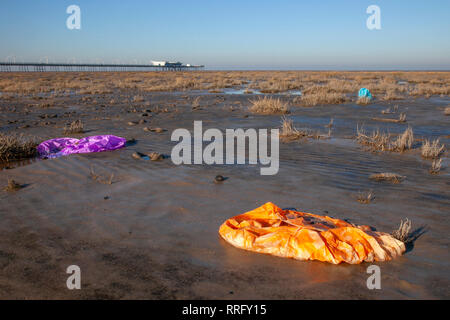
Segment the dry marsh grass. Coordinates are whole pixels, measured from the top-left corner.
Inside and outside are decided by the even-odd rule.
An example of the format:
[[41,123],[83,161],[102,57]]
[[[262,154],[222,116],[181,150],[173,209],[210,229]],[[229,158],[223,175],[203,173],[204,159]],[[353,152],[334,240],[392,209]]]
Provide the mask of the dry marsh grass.
[[432,161],[432,164],[430,170],[429,168],[429,173],[433,175],[439,174],[439,173],[441,170],[442,162],[442,158],[440,158]]
[[84,125],[81,120],[76,120],[65,126],[63,130],[64,134],[70,134],[83,133],[84,131]]
[[444,114],[447,116],[449,116],[450,114],[450,107],[446,107],[444,110]]
[[195,98],[192,103],[192,109],[195,109],[193,110],[200,108],[200,99],[201,97],[199,96]]
[[[416,80],[418,81],[416,85],[410,90],[410,94],[414,96],[422,96],[429,97],[433,95],[450,95],[450,86],[446,84],[435,83],[427,82],[423,82],[422,83],[420,79]],[[447,82],[448,84],[448,79]]]
[[187,90],[205,90],[220,89],[248,85],[248,88],[270,93],[277,93],[292,90],[302,90],[311,93],[319,91],[339,93],[351,93],[356,95],[358,88],[367,87],[373,93],[384,95],[383,99],[389,100],[408,95],[450,95],[450,74],[446,72],[341,72],[319,71],[189,71],[187,72],[95,72],[47,73],[43,74],[21,73],[15,73],[13,77],[5,74],[0,76],[0,91],[9,94],[51,94],[58,96],[74,90],[82,94],[104,94],[119,91],[137,90],[137,92]]
[[25,138],[23,135],[7,134],[0,133],[0,161],[5,161],[5,162],[35,157],[37,154],[37,150],[36,148],[37,144],[34,138]]
[[326,125],[324,126],[327,128],[333,128],[334,122],[334,120],[335,119],[331,118],[329,123]]
[[303,97],[299,100],[302,105],[308,106],[343,103],[347,101],[349,97],[356,97],[359,88],[366,87],[374,94],[379,95],[381,100],[395,100],[418,96],[430,97],[434,95],[445,96],[450,94],[450,72],[385,72],[291,71],[187,71],[185,72],[108,72],[32,73],[9,73],[0,75],[0,90],[3,94],[0,98],[5,99],[29,96],[50,98],[61,97],[73,92],[83,95],[128,94],[132,91],[134,95],[142,96],[147,92],[163,92],[197,90],[221,90],[225,88],[232,88],[258,90],[267,93],[281,93],[293,90],[302,90]]
[[388,108],[381,111],[382,114],[393,114],[398,112],[399,107],[398,105],[394,105],[394,106],[391,111],[391,107],[388,107]]
[[396,139],[392,142],[390,151],[401,152],[403,152],[409,149],[411,149],[414,141],[414,137],[412,128],[408,127],[402,134],[398,135]]
[[281,140],[287,142],[303,138],[322,139],[329,138],[331,135],[331,127],[327,135],[322,134],[318,131],[314,131],[309,129],[297,129],[293,123],[293,119],[283,116],[281,120],[281,125],[280,136]]
[[387,172],[388,173],[381,173],[373,174],[369,176],[369,179],[377,181],[385,181],[390,182],[395,184],[399,183],[405,179],[406,177],[395,173],[391,173]]
[[335,104],[339,104],[343,103],[347,101],[347,99],[345,95],[341,93],[331,92],[320,92],[316,93],[304,94],[300,99],[300,101],[302,105],[310,107],[318,105]]
[[423,158],[428,159],[435,159],[439,157],[445,150],[445,146],[440,144],[440,139],[436,139],[431,142],[429,141],[431,140],[425,140],[422,145],[421,150],[421,154]]
[[300,85],[294,82],[288,81],[290,80],[280,79],[276,79],[274,78],[269,81],[261,82],[258,83],[256,87],[261,93],[274,93],[287,92],[285,91],[300,89]]
[[372,118],[372,120],[377,121],[385,122],[398,123],[405,123],[406,121],[406,113],[401,113],[398,119],[384,118],[380,118],[376,117]]
[[357,101],[355,102],[359,105],[367,105],[371,103],[372,99],[371,99],[368,97],[358,97]]
[[145,100],[143,96],[139,95],[135,95],[132,100],[135,103],[144,102]]
[[280,133],[280,138],[285,141],[290,140],[294,140],[305,136],[303,132],[299,131],[293,124],[293,120],[287,117],[283,116],[281,124],[282,122]]
[[386,101],[395,100],[400,100],[404,98],[403,96],[399,95],[395,89],[391,89],[386,92],[386,93],[382,98],[382,100]]
[[150,159],[152,161],[159,161],[165,159],[165,156],[164,155],[157,152],[149,152],[151,153],[147,153],[147,155]]
[[372,202],[375,198],[373,191],[370,191],[366,192],[359,192],[357,197],[357,201],[360,203],[364,204],[368,204]]
[[405,223],[402,219],[399,228],[393,231],[392,234],[393,237],[405,243],[409,242],[411,238],[411,227],[412,229],[411,221],[406,218]]
[[370,134],[368,134],[362,129],[357,128],[357,134],[356,139],[359,144],[366,146],[373,152],[382,151],[403,152],[409,149],[411,149],[414,141],[414,137],[412,128],[408,127],[404,132],[396,137],[393,141],[388,133],[383,133],[378,130],[374,131]]
[[8,179],[8,183],[7,184],[3,189],[5,191],[9,192],[13,192],[18,190],[24,187],[24,186],[18,183],[14,180],[12,179]]
[[251,106],[249,109],[251,112],[261,114],[285,114],[289,113],[289,109],[287,103],[278,98],[277,99],[269,97],[259,98],[251,101]]
[[113,183],[114,175],[112,172],[109,176],[104,176],[99,174],[95,172],[93,167],[91,167],[90,170],[90,175],[91,179],[98,182],[102,184],[110,185]]

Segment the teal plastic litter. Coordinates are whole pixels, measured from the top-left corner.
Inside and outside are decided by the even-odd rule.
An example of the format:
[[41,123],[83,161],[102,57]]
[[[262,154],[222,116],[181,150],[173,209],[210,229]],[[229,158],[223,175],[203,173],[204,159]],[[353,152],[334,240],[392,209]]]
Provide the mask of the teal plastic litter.
[[372,96],[370,92],[367,88],[362,88],[359,90],[358,97],[362,98],[360,97],[366,97],[370,99],[372,99]]

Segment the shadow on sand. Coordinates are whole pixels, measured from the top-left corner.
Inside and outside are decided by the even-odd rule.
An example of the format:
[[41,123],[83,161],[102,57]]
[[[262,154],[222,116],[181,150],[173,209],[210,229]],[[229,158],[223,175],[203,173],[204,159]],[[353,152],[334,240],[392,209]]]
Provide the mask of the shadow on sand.
[[409,252],[413,250],[415,241],[424,234],[429,231],[428,227],[425,225],[420,227],[419,227],[411,232],[408,237],[409,238],[405,241],[405,245],[406,249],[405,253]]

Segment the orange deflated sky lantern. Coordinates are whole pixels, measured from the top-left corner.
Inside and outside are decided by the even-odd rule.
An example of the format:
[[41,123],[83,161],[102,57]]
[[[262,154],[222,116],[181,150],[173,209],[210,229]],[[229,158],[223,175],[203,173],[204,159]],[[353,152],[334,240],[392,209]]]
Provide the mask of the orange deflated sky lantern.
[[301,260],[317,260],[337,264],[344,262],[351,264],[357,264],[362,262],[387,261],[405,252],[405,244],[387,233],[372,231],[369,226],[357,226],[345,221],[324,216],[290,210],[284,210],[269,202],[260,207],[248,212],[229,219],[222,224],[218,233],[228,242],[234,246],[246,250]]

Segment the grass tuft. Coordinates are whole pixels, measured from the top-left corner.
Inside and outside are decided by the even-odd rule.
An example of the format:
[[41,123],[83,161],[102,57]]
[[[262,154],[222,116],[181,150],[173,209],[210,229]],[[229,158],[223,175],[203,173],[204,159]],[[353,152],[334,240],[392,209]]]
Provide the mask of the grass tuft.
[[278,98],[278,99],[273,98],[269,97],[259,98],[260,99],[251,100],[251,106],[249,109],[251,112],[261,114],[285,114],[289,113],[289,109],[287,103]]
[[431,142],[429,140],[425,140],[423,144],[422,143],[421,151],[422,157],[426,159],[435,159],[439,157],[444,151],[445,150],[445,146],[440,144],[440,143],[439,139],[437,139]]
[[327,128],[333,128],[334,122],[334,120],[335,119],[331,118],[329,123],[326,125],[324,126]]
[[398,119],[384,118],[376,118],[378,117],[372,118],[372,120],[386,122],[398,123],[402,123],[406,122],[406,113],[401,113]]
[[11,192],[16,191],[22,188],[23,188],[23,186],[12,179],[8,179],[8,183],[7,186],[4,187],[4,191],[6,191]]
[[192,109],[195,110],[200,108],[200,99],[201,97],[199,96],[195,98],[192,103]]
[[319,91],[321,92],[310,93],[306,93],[302,96],[300,100],[303,105],[306,106],[326,105],[329,104],[340,104],[346,102],[347,100],[346,96],[344,94],[335,92],[331,92]]
[[358,98],[356,103],[359,105],[366,105],[370,104],[370,103],[372,99],[368,97],[360,97]]
[[372,190],[368,192],[359,192],[358,194],[357,201],[363,204],[368,204],[374,200],[375,196]]
[[286,139],[291,140],[299,138],[304,135],[294,126],[293,121],[292,119],[285,116],[283,116],[282,119],[282,124],[280,134],[281,139]]
[[76,120],[74,121],[68,125],[67,124],[64,128],[64,134],[68,134],[83,133],[84,131],[84,126],[81,120]]
[[90,169],[90,176],[93,180],[103,184],[110,185],[113,183],[114,175],[112,172],[109,177],[105,177],[101,175],[96,173],[93,168],[92,166]]
[[297,129],[294,125],[292,119],[284,116],[282,118],[280,134],[280,138],[285,141],[291,141],[303,138],[323,139],[331,137],[331,127],[329,130],[328,135],[321,134],[319,131],[314,132],[314,131],[307,129]]
[[413,143],[414,139],[413,131],[409,126],[402,134],[398,135],[395,140],[391,140],[389,133],[383,133],[378,130],[368,134],[362,129],[357,128],[357,134],[356,139],[359,144],[369,147],[370,150],[375,152],[378,151],[384,151],[403,152],[407,150],[412,148]]
[[408,243],[411,239],[411,222],[407,217],[405,221],[401,220],[400,225],[398,229],[393,231],[392,234],[393,237],[405,243]]
[[392,142],[391,147],[391,151],[402,152],[403,152],[408,149],[411,149],[414,141],[414,137],[412,128],[408,127],[402,134],[397,137],[397,139]]
[[394,173],[376,173],[378,174],[373,174],[369,176],[369,179],[377,181],[387,181],[395,184],[399,183],[407,177]]
[[429,169],[429,173],[433,175],[439,174],[439,173],[441,169],[442,162],[442,158],[438,159],[434,159],[432,162],[431,168]]
[[144,97],[140,95],[136,95],[134,96],[132,101],[136,103],[143,102],[145,101]]
[[37,150],[36,148],[37,144],[33,138],[26,138],[22,135],[8,134],[4,134],[0,133],[0,161],[5,161],[5,162],[23,159],[35,157],[37,154]]

